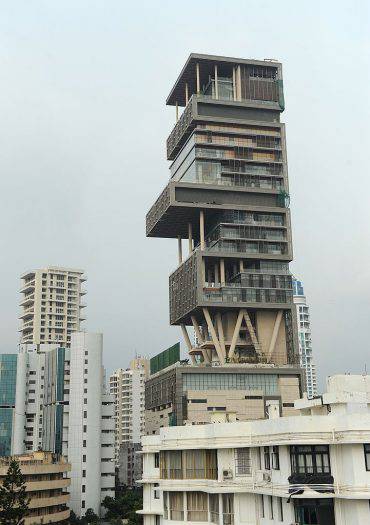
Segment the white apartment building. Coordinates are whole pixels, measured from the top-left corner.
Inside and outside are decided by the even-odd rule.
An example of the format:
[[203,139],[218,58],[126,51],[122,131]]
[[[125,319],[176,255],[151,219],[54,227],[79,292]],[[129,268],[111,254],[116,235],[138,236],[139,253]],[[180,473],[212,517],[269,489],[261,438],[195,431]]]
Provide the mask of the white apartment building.
[[110,377],[110,394],[114,396],[115,416],[115,452],[116,464],[119,468],[119,477],[122,484],[132,486],[137,478],[137,474],[141,475],[141,456],[138,456],[136,452],[140,447],[141,437],[145,432],[145,380],[149,374],[149,360],[139,356],[132,360],[128,369],[117,369]]
[[25,344],[58,344],[64,347],[70,347],[72,332],[80,330],[80,324],[85,318],[81,310],[86,306],[81,301],[82,296],[86,293],[81,286],[86,279],[83,274],[83,270],[54,267],[29,271],[21,276],[21,290],[22,298],[20,304],[22,310],[20,315],[21,325],[19,329],[20,335],[20,343]]
[[306,299],[302,282],[294,278],[293,281],[293,299],[296,309],[298,332],[300,361],[301,367],[305,370],[307,394],[309,399],[317,395],[317,385],[316,368],[313,361],[312,350],[311,328],[309,308]]
[[268,406],[269,419],[245,422],[235,422],[235,414],[214,413],[214,423],[162,428],[159,435],[144,436],[142,440],[143,466],[143,509],[144,525],[173,525],[202,523],[226,525],[363,525],[370,522],[370,376],[332,376],[327,382],[327,394],[311,400],[307,398],[296,401],[297,416],[279,417],[279,407],[276,403]]
[[18,354],[15,411],[12,442],[12,453],[17,454],[40,449],[60,453],[66,456],[71,464],[70,508],[79,516],[83,515],[88,508],[92,508],[96,514],[101,514],[101,501],[107,496],[114,497],[115,491],[114,454],[114,401],[111,395],[106,393],[103,382],[104,374],[102,363],[102,334],[76,332],[71,335],[71,348],[66,349],[55,345],[22,345]]

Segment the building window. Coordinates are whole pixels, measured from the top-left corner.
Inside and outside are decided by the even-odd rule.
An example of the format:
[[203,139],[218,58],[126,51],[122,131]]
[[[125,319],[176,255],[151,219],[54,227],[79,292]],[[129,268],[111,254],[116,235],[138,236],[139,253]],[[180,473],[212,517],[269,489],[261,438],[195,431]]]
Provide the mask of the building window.
[[269,517],[272,521],[274,518],[274,513],[273,498],[272,496],[268,496],[269,502]]
[[160,457],[159,453],[155,453],[154,456],[154,466],[155,468],[159,468],[160,461]]
[[159,486],[158,482],[157,484],[156,482],[154,485],[154,499],[160,499],[159,492],[160,491],[156,490]]
[[236,474],[237,476],[250,475],[251,473],[251,453],[250,448],[240,448],[235,450],[235,460]]
[[263,519],[265,517],[264,504],[264,495],[262,495],[264,494],[260,495],[260,515]]
[[270,461],[270,451],[268,446],[265,446],[264,449],[264,466],[265,470],[270,470],[271,466]]
[[208,522],[208,494],[204,492],[187,492],[187,521],[195,521]]
[[292,474],[330,474],[330,468],[329,445],[294,445],[290,449]]
[[169,502],[169,514],[170,520],[179,521],[184,521],[184,509],[183,492],[168,492]]
[[272,469],[274,470],[278,470],[280,469],[279,452],[279,447],[277,446],[273,446],[272,449]]
[[84,499],[81,503],[81,507],[84,508],[85,508],[85,503]]
[[366,471],[370,471],[370,444],[364,444],[364,449],[365,461]]
[[278,518],[280,522],[282,522],[284,521],[283,510],[283,502],[282,498],[277,498],[278,506]]
[[219,495],[217,494],[209,494],[209,505],[210,519],[211,523],[219,524]]
[[85,487],[86,489],[85,485],[82,485],[82,493],[85,493]]

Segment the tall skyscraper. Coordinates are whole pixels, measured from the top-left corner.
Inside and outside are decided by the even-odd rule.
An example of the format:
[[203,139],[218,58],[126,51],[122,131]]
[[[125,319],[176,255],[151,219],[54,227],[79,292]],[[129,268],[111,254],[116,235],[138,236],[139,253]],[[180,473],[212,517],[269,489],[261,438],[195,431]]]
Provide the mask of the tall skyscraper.
[[300,364],[305,371],[306,379],[306,386],[307,396],[311,398],[317,395],[317,387],[316,368],[313,359],[312,350],[311,327],[309,308],[304,292],[303,283],[295,278],[293,278],[293,299],[296,307],[296,311],[298,330]]
[[0,354],[0,456],[10,456],[12,449],[12,436],[14,416],[16,379],[17,369],[17,354]]
[[80,301],[85,292],[80,285],[86,280],[82,270],[78,270],[55,267],[47,267],[47,268],[30,271],[21,276],[22,284],[21,288],[22,298],[20,305],[22,309],[21,315],[20,338],[20,343],[37,344],[58,344],[66,348],[70,346],[72,332],[80,330],[80,324],[85,318],[82,311],[85,305]]
[[63,348],[56,345],[21,345],[20,351],[17,357],[17,373],[15,411],[13,437],[13,455],[41,449],[62,454],[67,457],[71,465],[70,506],[77,515],[83,515],[88,508],[92,508],[97,514],[101,514],[100,503],[107,496],[114,496],[115,484],[114,467],[114,398],[104,390],[104,370],[102,366],[102,335],[82,332],[72,334],[70,348]]
[[[300,397],[300,377],[297,332],[292,290],[292,278],[289,269],[292,253],[285,129],[279,118],[284,107],[282,65],[275,61],[261,61],[195,54],[191,53],[167,99],[167,104],[176,107],[177,122],[167,141],[167,158],[171,161],[169,182],[147,215],[147,236],[178,239],[178,266],[170,276],[170,324],[180,326],[194,367],[182,381],[182,392],[174,399],[171,386],[163,387],[164,374],[157,375],[147,383],[146,409],[153,412],[167,410],[175,424],[182,424],[186,406],[183,397],[200,390],[227,391],[231,389],[251,392],[242,413],[264,418],[266,398],[273,396],[280,401],[283,413],[288,414],[294,399]],[[184,256],[183,239],[188,243],[188,253]],[[263,401],[255,411],[256,396]],[[195,333],[195,345],[189,332],[189,326]],[[178,109],[186,107],[178,119]],[[201,397],[194,394],[194,404]]]
[[149,366],[149,361],[145,358],[139,356],[132,360],[128,369],[117,369],[110,377],[110,392],[115,400],[115,451],[116,463],[118,470],[119,480],[121,484],[130,486],[134,485],[137,480],[141,478],[141,456],[137,453],[140,449],[141,436],[145,433],[145,408],[144,404],[145,388],[145,380],[148,376]]

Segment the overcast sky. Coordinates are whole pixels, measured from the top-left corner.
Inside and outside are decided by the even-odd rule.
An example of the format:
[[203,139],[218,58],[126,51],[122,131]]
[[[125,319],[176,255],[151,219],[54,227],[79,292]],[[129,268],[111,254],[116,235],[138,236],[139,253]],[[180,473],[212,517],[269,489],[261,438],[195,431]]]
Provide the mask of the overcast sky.
[[248,58],[276,58],[283,62],[286,109],[281,118],[286,122],[294,248],[293,272],[303,280],[312,315],[313,349],[321,383],[326,375],[338,372],[363,372],[365,365],[370,369],[369,346],[370,245],[369,240],[370,208],[369,156],[370,86],[370,5],[369,1],[274,1],[262,0],[146,1],[136,2],[108,0],[3,0],[0,4],[0,262],[1,266],[0,313],[1,352],[16,352],[18,340],[19,275],[26,270],[52,265],[84,268],[87,274],[87,329],[104,333],[106,371],[126,365],[135,352],[151,356],[180,339],[180,329],[168,325],[168,274],[177,266],[176,241],[145,238],[145,214],[169,178],[164,143],[174,124],[175,108],[165,106],[165,99],[190,52],[214,54]]

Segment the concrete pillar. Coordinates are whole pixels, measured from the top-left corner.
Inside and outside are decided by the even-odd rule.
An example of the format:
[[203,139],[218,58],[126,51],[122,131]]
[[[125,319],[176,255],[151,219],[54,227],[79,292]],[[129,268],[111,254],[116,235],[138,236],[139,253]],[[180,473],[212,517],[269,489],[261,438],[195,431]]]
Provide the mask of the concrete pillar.
[[215,283],[219,283],[219,270],[217,261],[214,266],[215,279]]
[[221,260],[220,258],[220,280],[221,286],[225,285],[225,265],[223,257]]
[[217,99],[219,98],[218,91],[218,67],[216,64],[214,67],[215,85],[215,98]]
[[233,84],[233,99],[234,101],[237,100],[236,87],[236,74],[235,67],[233,67],[233,80],[232,78]]
[[236,84],[237,90],[236,88],[237,96],[237,100],[241,101],[242,97],[241,86],[241,69],[240,65],[237,66],[236,77]]
[[178,236],[178,260],[180,266],[182,263],[182,241],[181,236]]
[[196,66],[196,84],[197,94],[201,93],[200,92],[200,74],[199,63],[197,63]]
[[239,262],[239,268],[240,272],[243,272],[244,270],[244,261],[241,259]]
[[192,223],[188,223],[188,234],[189,250],[189,254],[191,254],[193,250],[193,245],[192,228]]
[[202,209],[200,212],[200,246],[202,251],[205,250],[205,227],[204,229],[205,223],[204,216],[204,212]]
[[189,99],[189,94],[188,83],[186,83],[185,86],[185,100],[187,106]]

